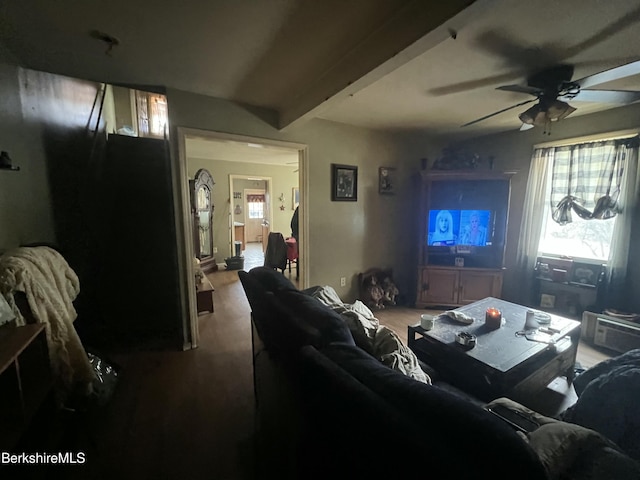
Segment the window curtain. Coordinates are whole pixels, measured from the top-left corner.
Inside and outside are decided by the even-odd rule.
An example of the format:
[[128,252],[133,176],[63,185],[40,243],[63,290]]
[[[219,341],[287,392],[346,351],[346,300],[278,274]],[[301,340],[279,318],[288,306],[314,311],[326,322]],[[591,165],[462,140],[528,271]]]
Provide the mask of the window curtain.
[[265,201],[265,195],[263,194],[248,194],[247,197],[247,202],[250,203],[264,203]]
[[[617,215],[607,267],[607,279],[603,302],[608,306],[622,308],[629,302],[626,288],[632,221],[639,207],[640,183],[638,168],[638,136],[629,138],[564,147],[536,149],[532,157],[525,200],[516,260],[519,277],[525,283],[520,301],[525,305],[530,300],[527,296],[532,288],[533,275],[543,223],[544,203],[551,201],[552,212],[561,216],[560,221],[571,220],[571,210],[583,218],[596,219]],[[552,190],[551,199],[545,197],[547,180],[551,172]],[[584,167],[589,161],[597,166],[585,176]],[[584,148],[596,147],[591,153]],[[577,165],[582,165],[582,172],[577,170]]]
[[531,162],[520,230],[519,242],[517,251],[516,264],[519,278],[524,282],[524,288],[518,289],[521,297],[519,301],[523,304],[529,304],[530,300],[529,296],[532,289],[533,273],[538,253],[539,244],[543,221],[544,204],[549,200],[545,195],[549,168],[553,161],[554,153],[554,148],[535,149]]
[[638,136],[622,143],[619,154],[625,158],[624,172],[621,181],[621,193],[617,203],[619,215],[615,223],[610,254],[607,265],[607,285],[605,301],[607,306],[628,309],[633,300],[628,296],[627,278],[632,222],[638,210],[638,197],[640,193],[640,181],[638,175]]
[[552,219],[562,226],[572,222],[572,211],[584,219],[607,219],[616,216],[618,212],[618,202],[628,149],[629,139],[620,139],[607,141],[579,144],[554,148],[551,194]]

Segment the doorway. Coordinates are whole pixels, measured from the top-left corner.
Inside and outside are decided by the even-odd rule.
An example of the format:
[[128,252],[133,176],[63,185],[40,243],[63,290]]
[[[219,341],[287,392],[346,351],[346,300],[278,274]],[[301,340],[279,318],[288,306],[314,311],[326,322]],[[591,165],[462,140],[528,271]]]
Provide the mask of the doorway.
[[[241,251],[245,252],[247,248],[259,245],[261,251],[264,251],[263,245],[268,235],[269,225],[273,216],[273,207],[270,193],[273,189],[273,179],[269,177],[263,177],[255,175],[234,175],[229,175],[229,198],[233,199],[232,227],[230,238],[231,245],[235,246],[237,242],[241,242]],[[252,247],[253,257],[259,252]]]
[[[191,240],[189,202],[188,191],[185,187],[188,183],[190,171],[195,169],[194,164],[213,158],[224,161],[228,171],[226,175],[215,168],[210,169],[217,182],[219,178],[225,183],[230,182],[228,191],[222,184],[219,192],[225,192],[224,198],[217,198],[214,215],[220,223],[218,230],[227,232],[226,242],[219,241],[228,245],[230,253],[235,237],[234,211],[236,203],[235,190],[231,189],[231,174],[241,170],[248,170],[246,164],[259,161],[268,162],[281,162],[294,172],[299,194],[299,250],[307,253],[299,258],[300,278],[300,288],[304,288],[308,281],[308,262],[310,251],[308,247],[307,199],[308,195],[308,154],[307,145],[275,140],[186,128],[178,127],[178,154],[175,160],[179,195],[176,195],[176,211],[182,213],[176,221],[183,236],[179,240],[180,270],[183,287],[183,301],[184,313],[183,318],[188,319],[183,323],[184,349],[197,348],[199,335],[198,328],[198,319],[195,302],[195,285],[190,281],[193,276],[193,245]],[[292,214],[291,188],[267,186],[265,193],[265,199],[270,211],[287,212],[288,219]],[[289,219],[284,227],[281,222],[281,229],[286,236],[290,234]],[[221,157],[235,151],[236,159]],[[205,145],[209,153],[195,150]],[[291,155],[297,161],[297,165],[291,165]]]

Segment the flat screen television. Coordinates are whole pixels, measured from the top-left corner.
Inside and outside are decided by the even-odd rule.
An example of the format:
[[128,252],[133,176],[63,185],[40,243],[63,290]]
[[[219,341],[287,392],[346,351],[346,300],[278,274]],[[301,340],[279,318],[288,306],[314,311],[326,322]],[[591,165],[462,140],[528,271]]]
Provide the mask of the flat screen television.
[[474,267],[481,268],[501,268],[503,265],[509,205],[509,182],[502,180],[478,180],[456,181],[435,181],[431,185],[428,209],[424,210],[426,226],[424,247],[427,251],[427,263],[433,265]]
[[492,212],[488,210],[456,210],[438,209],[429,211],[428,229],[427,236],[427,244],[431,246],[476,246],[483,247],[492,245],[492,240],[493,226],[491,222],[492,218]]

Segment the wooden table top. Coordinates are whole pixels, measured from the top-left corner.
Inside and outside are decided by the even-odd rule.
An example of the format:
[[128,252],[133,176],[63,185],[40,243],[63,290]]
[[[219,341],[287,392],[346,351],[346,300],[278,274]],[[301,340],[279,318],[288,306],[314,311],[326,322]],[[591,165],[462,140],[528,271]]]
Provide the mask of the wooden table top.
[[[417,326],[417,330],[424,336],[458,349],[465,354],[501,372],[505,372],[532,357],[546,350],[555,348],[553,344],[580,327],[580,322],[555,315],[550,315],[535,309],[490,297],[456,309],[457,312],[461,312],[475,319],[471,325],[464,325],[445,316],[437,316],[433,329],[426,331]],[[526,310],[533,310],[538,313],[543,313],[550,316],[550,323],[539,326],[552,328],[558,332],[551,334],[536,333],[527,337],[519,336],[515,333],[524,330]],[[488,308],[498,308],[502,313],[503,320],[500,328],[493,330],[488,328],[485,324],[485,313]],[[455,342],[456,334],[463,331],[476,335],[476,347],[467,350]],[[532,337],[542,341],[531,341]]]

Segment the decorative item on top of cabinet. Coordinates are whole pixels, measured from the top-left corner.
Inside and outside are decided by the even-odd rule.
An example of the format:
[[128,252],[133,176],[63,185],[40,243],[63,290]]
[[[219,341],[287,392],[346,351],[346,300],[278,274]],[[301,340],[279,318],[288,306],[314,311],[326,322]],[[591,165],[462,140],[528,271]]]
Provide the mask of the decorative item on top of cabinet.
[[214,206],[212,200],[212,191],[215,183],[209,171],[205,169],[201,169],[196,172],[194,179],[190,181],[192,210],[193,216],[193,230],[195,256],[199,259],[201,268],[205,272],[218,270],[213,247],[213,218]]

